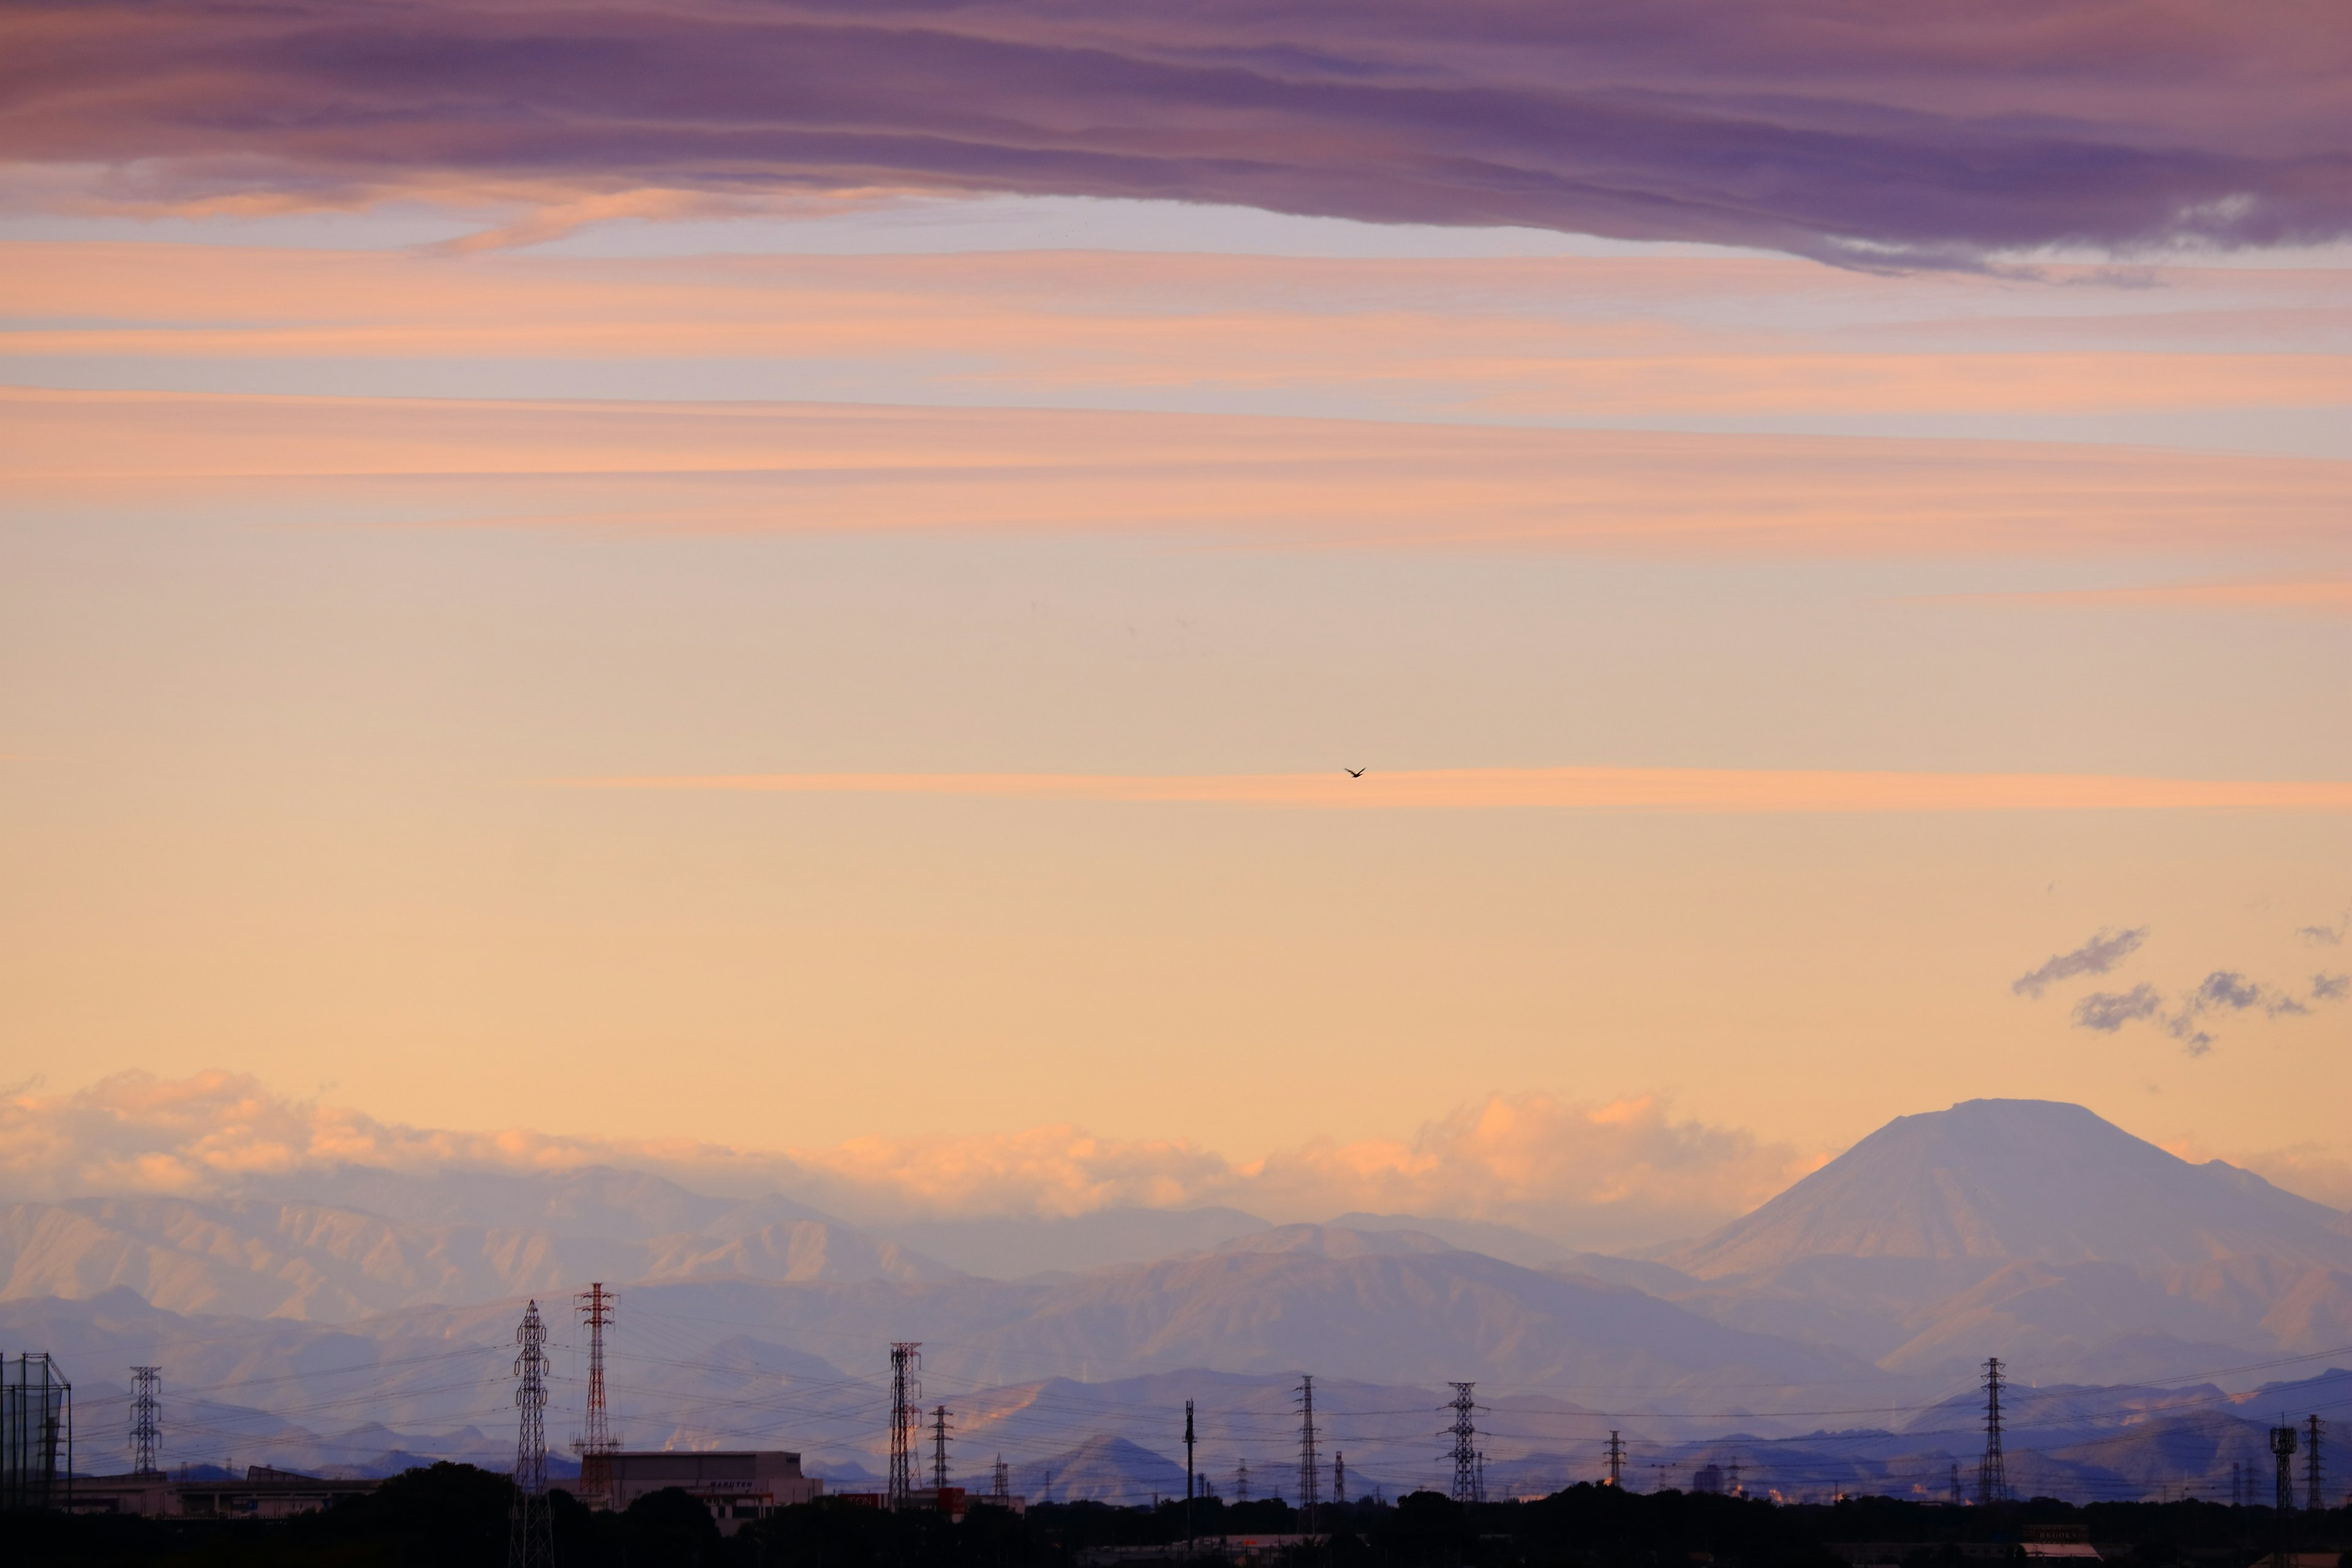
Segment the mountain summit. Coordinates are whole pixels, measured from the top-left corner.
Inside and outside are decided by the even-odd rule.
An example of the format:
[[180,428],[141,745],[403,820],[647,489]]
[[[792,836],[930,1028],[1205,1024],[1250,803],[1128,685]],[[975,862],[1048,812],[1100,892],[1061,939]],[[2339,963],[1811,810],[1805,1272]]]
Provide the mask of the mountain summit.
[[2132,1135],[2078,1105],[2041,1100],[1977,1100],[1941,1111],[1898,1118],[1762,1206],[1664,1260],[1703,1279],[1765,1274],[1810,1257],[2121,1264],[2137,1268],[2182,1268],[2252,1255],[2315,1266],[2352,1266],[2352,1240],[2336,1228],[2344,1215],[2221,1161],[2196,1165]]

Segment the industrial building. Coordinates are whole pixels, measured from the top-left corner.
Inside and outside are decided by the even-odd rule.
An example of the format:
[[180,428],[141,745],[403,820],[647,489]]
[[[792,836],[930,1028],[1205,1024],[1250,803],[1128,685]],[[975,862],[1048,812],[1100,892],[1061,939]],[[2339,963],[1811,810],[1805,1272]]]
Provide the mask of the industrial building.
[[724,1533],[731,1536],[743,1521],[761,1518],[781,1508],[814,1501],[823,1494],[823,1479],[803,1475],[800,1453],[781,1451],[617,1451],[609,1455],[609,1506],[623,1510],[639,1498],[667,1489],[681,1489],[706,1504]]
[[347,1498],[367,1495],[382,1484],[377,1479],[320,1479],[261,1465],[248,1467],[243,1479],[177,1479],[156,1473],[76,1478],[69,1500],[59,1500],[75,1513],[113,1513],[155,1517],[230,1520],[269,1520],[318,1511]]

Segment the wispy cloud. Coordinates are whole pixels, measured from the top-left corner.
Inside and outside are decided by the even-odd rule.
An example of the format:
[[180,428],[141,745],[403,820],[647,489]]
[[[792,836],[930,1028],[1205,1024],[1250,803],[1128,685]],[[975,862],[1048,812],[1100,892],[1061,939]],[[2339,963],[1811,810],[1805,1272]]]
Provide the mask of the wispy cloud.
[[2044,963],[2012,982],[2012,994],[2040,998],[2052,984],[2080,975],[2107,973],[2143,945],[2149,931],[2145,927],[2118,930],[2103,928],[2079,948],[2050,957]]
[[107,504],[158,489],[255,508],[324,497],[391,524],[726,537],[748,533],[1139,534],[1282,548],[1569,550],[1623,555],[2032,555],[2333,543],[2352,487],[2352,464],[2040,444],[1533,429],[1224,416],[799,404],[583,404],[0,390],[0,485],[28,505]]
[[2093,993],[2078,1000],[2073,1011],[2073,1022],[2078,1026],[2109,1034],[2117,1031],[2126,1023],[2157,1017],[2163,1012],[2162,997],[2154,986],[2144,982],[2125,993]]
[[2079,1000],[2071,1014],[2074,1026],[2113,1034],[2127,1024],[2145,1021],[2158,1024],[2193,1058],[2209,1054],[2216,1041],[2206,1022],[2214,1017],[2256,1012],[2272,1018],[2309,1015],[2313,1004],[2342,1001],[2352,989],[2352,977],[2315,975],[2307,997],[2251,980],[2237,971],[2216,970],[2168,1006],[2156,986],[2143,983],[2124,993],[2095,993]]
[[654,189],[739,195],[896,187],[1182,199],[1388,222],[1521,225],[1615,236],[1763,246],[1869,265],[1972,261],[1990,249],[2054,245],[2269,245],[2347,232],[2341,31],[2326,10],[2185,0],[2154,27],[2136,10],[2079,3],[2032,9],[1956,3],[1898,15],[1860,0],[1740,7],[1674,0],[1638,7],[1318,0],[1276,8],[1212,0],[1108,8],[1045,0],[920,0],[879,10],[804,0],[745,7],[618,4],[562,12],[527,4],[408,0],[361,8],[308,0],[264,7],[93,0],[14,17],[0,155],[22,163],[103,167],[112,200],[346,203],[473,182],[529,182],[594,195]]
[[746,1150],[689,1141],[587,1139],[524,1129],[467,1133],[389,1123],[357,1110],[278,1096],[251,1076],[215,1070],[175,1081],[131,1073],[63,1094],[25,1088],[0,1096],[0,1192],[14,1201],[89,1194],[157,1193],[205,1197],[342,1164],[424,1173],[446,1169],[557,1171],[600,1163],[655,1171],[706,1191],[753,1194],[775,1190],[866,1223],[965,1215],[1077,1215],[1110,1206],[1233,1205],[1277,1219],[1320,1219],[1346,1211],[1410,1212],[1514,1223],[1581,1245],[1623,1244],[1687,1234],[1749,1208],[1822,1162],[1745,1131],[1678,1118],[1655,1096],[1588,1105],[1538,1093],[1498,1094],[1433,1119],[1406,1139],[1315,1139],[1255,1159],[1237,1160],[1183,1139],[1106,1139],[1065,1123],[1005,1133],[870,1137],[817,1149]]
[[2218,781],[2049,774],[1978,774],[1660,768],[1564,767],[1372,771],[1359,779],[1344,773],[1241,774],[810,773],[617,776],[556,781],[569,787],[623,791],[982,798],[1029,802],[1186,805],[1331,810],[1612,809],[1740,813],[2138,810],[2352,811],[2352,784],[2326,781]]
[[1978,602],[2061,606],[2252,610],[2270,613],[2299,612],[2326,616],[2352,615],[2352,580],[2330,574],[2291,579],[2189,582],[2082,590],[1954,595],[1948,598]]
[[2331,924],[2315,923],[2299,928],[2297,933],[2305,942],[2315,945],[2338,946],[2343,943],[2348,929],[2352,929],[2352,912],[2348,912]]

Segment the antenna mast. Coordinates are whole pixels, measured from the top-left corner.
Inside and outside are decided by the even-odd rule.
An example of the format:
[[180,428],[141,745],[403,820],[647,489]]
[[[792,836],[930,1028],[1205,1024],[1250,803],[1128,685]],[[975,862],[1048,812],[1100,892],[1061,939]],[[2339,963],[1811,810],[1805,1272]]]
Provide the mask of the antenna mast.
[[2276,1461],[2275,1510],[2282,1517],[2294,1510],[2293,1458],[2297,1449],[2297,1432],[2293,1425],[2280,1425],[2270,1429],[2270,1446]]

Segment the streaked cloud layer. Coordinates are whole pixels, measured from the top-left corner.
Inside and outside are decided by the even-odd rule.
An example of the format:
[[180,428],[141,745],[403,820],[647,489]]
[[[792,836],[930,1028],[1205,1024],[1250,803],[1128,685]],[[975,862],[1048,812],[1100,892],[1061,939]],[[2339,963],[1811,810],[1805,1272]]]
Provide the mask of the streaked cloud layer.
[[2066,445],[1569,430],[1107,412],[739,404],[353,399],[0,390],[0,465],[20,505],[73,508],[172,496],[190,503],[320,512],[322,496],[338,514],[443,528],[572,529],[685,534],[903,532],[1179,535],[1207,542],[1430,548],[1549,548],[1638,554],[2119,555],[2226,548],[2326,553],[2340,549],[2352,463]]
[[2165,779],[2067,775],[1565,767],[1469,769],[1241,775],[1164,775],[835,773],[653,776],[570,781],[578,787],[824,795],[963,796],[1010,800],[1240,805],[1327,810],[1628,809],[1728,813],[2154,810],[2352,811],[2352,782]]
[[1278,8],[1219,0],[1108,10],[1064,1],[562,5],[543,0],[240,6],[184,3],[18,7],[9,16],[0,154],[27,163],[107,169],[89,194],[116,200],[351,202],[387,192],[537,184],[559,201],[645,190],[693,192],[711,203],[881,187],[1175,198],[1391,222],[1523,225],[1637,238],[1696,239],[1881,262],[2053,245],[2273,244],[2341,236],[2349,221],[2346,29],[2326,4],[2028,5],[1954,0],[1895,11],[1860,0],[1726,7],[1696,1],[1562,7],[1322,1]]

